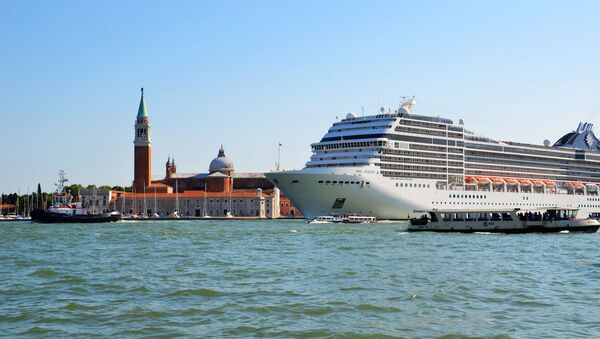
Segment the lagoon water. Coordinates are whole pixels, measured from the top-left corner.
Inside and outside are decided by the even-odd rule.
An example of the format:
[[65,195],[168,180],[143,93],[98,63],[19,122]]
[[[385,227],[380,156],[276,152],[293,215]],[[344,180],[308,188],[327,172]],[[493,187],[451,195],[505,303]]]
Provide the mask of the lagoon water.
[[259,337],[476,337],[516,338],[549,337],[600,337],[600,234],[511,235],[407,233],[405,223],[381,223],[373,225],[313,225],[298,221],[201,221],[124,222],[100,225],[50,225],[0,222],[0,336],[68,337],[104,336],[109,337]]

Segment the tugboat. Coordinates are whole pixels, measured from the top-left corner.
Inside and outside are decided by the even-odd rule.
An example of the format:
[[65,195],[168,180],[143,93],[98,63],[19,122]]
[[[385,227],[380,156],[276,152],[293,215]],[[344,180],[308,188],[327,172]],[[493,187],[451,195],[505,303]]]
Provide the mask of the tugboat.
[[101,213],[93,213],[83,206],[82,202],[72,202],[72,196],[66,193],[64,187],[64,183],[68,181],[65,177],[64,170],[59,171],[59,181],[57,185],[57,191],[52,196],[52,205],[46,210],[36,209],[31,212],[31,217],[33,221],[43,223],[100,223],[121,221],[122,217],[121,213],[117,212]]

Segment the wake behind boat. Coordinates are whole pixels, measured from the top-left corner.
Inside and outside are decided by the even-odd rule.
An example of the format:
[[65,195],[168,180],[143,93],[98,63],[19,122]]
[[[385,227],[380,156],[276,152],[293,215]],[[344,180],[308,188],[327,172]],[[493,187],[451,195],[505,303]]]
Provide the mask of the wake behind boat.
[[98,223],[113,222],[121,220],[122,216],[120,212],[95,213],[87,208],[80,202],[72,202],[72,195],[65,193],[64,184],[67,180],[64,175],[64,171],[59,171],[59,182],[57,185],[57,192],[52,195],[52,205],[46,210],[38,209],[31,211],[31,217],[32,221],[43,223]]
[[500,210],[496,209],[468,210],[440,210],[414,211],[424,213],[420,218],[411,219],[408,231],[456,232],[467,233],[480,232],[501,233],[530,233],[573,232],[585,232],[592,233],[597,231],[600,227],[600,221],[592,219],[577,218],[578,208],[538,208],[525,211],[516,208]]

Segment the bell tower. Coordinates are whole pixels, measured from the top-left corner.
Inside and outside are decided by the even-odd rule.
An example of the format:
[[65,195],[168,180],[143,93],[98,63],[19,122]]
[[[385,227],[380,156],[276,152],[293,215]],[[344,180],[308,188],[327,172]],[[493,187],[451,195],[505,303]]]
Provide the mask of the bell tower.
[[137,193],[142,191],[151,184],[151,126],[144,98],[144,92],[142,87],[141,90],[141,98],[135,124],[134,153],[134,180],[133,185]]

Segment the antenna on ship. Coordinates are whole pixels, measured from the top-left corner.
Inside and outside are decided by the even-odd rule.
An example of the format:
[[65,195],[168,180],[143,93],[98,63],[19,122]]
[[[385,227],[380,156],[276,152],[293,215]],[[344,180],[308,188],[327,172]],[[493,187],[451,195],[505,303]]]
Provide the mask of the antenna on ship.
[[410,97],[406,96],[401,96],[400,99],[400,108],[398,109],[398,113],[401,114],[406,114],[410,113],[416,104],[415,96]]
[[59,193],[63,193],[64,191],[64,184],[69,181],[65,177],[65,171],[61,169],[58,174],[59,174],[59,181],[55,185],[57,188],[57,192]]

